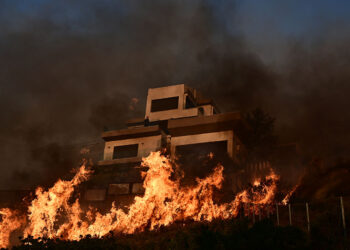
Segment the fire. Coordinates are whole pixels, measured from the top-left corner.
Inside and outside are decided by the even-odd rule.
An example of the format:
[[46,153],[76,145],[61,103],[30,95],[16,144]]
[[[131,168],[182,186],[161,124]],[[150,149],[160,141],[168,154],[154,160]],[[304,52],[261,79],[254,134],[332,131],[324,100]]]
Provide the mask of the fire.
[[272,203],[276,192],[278,177],[272,170],[269,176],[254,181],[252,186],[235,196],[230,203],[216,204],[213,199],[215,190],[221,188],[223,183],[223,165],[218,165],[210,175],[203,179],[197,179],[195,187],[180,187],[180,178],[174,177],[174,166],[167,157],[158,152],[152,152],[147,158],[143,158],[142,166],[148,166],[148,171],[143,173],[144,180],[143,184],[145,191],[144,195],[135,197],[134,201],[126,211],[117,208],[114,203],[108,213],[102,214],[91,208],[85,211],[81,208],[78,198],[71,204],[71,199],[76,186],[88,179],[91,171],[82,166],[71,181],[58,180],[51,188],[46,191],[41,188],[36,189],[36,198],[32,200],[24,219],[13,211],[9,209],[0,210],[2,217],[0,228],[0,247],[9,247],[9,235],[18,228],[24,228],[23,233],[24,237],[32,236],[34,238],[58,238],[68,240],[79,240],[83,237],[89,235],[96,237],[102,237],[110,232],[131,234],[137,232],[147,230],[154,230],[162,226],[166,226],[178,221],[192,220],[197,221],[211,221],[215,219],[226,219],[236,217],[245,203],[255,204],[259,206]]
[[253,185],[255,186],[259,186],[261,183],[260,178],[255,180],[254,179]]
[[[35,238],[42,237],[53,238],[59,236],[58,234],[61,230],[61,226],[58,231],[55,228],[55,224],[57,220],[59,213],[64,210],[70,216],[76,213],[78,200],[72,206],[68,202],[73,192],[75,187],[88,178],[88,177],[91,172],[83,165],[71,181],[66,181],[58,180],[53,187],[46,191],[41,188],[37,188],[35,193],[36,197],[31,203],[28,209],[28,223],[24,231],[24,238],[30,235]],[[65,227],[64,223],[63,227]]]
[[289,201],[289,200],[292,195],[296,190],[298,188],[299,184],[295,185],[292,189],[285,197],[282,201],[281,203],[284,205],[287,205]]
[[0,248],[4,248],[8,247],[10,240],[10,236],[12,232],[20,228],[25,221],[25,219],[23,216],[19,216],[17,211],[12,211],[12,210],[8,208],[3,208],[5,209],[0,209],[1,222],[0,223]]
[[236,198],[238,197],[244,205],[244,213],[247,215],[253,213],[258,214],[261,209],[269,210],[269,206],[265,206],[273,203],[277,189],[277,183],[279,179],[279,176],[275,174],[271,168],[270,170],[270,174],[263,179],[258,178],[253,181],[252,187],[245,190],[238,194]]

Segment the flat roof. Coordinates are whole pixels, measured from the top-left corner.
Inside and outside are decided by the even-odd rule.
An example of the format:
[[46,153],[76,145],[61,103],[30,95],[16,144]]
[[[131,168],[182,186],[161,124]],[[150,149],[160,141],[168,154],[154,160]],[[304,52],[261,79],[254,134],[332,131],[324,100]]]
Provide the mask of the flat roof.
[[163,89],[175,87],[178,87],[182,86],[187,87],[185,84],[181,83],[179,84],[177,84],[165,86],[150,88],[147,89],[150,90]]

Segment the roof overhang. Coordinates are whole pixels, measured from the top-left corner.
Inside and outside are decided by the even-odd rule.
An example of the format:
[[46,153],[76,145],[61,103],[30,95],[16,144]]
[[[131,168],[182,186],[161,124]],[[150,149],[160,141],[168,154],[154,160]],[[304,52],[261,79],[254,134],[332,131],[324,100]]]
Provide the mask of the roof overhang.
[[102,133],[102,138],[106,141],[110,141],[135,138],[145,137],[149,136],[160,135],[162,132],[158,124],[153,126],[142,127],[130,128],[126,129],[109,131]]
[[142,157],[131,157],[129,158],[125,158],[109,160],[104,160],[97,162],[97,165],[100,166],[119,165],[118,164],[138,163],[140,163],[142,161]]
[[233,130],[239,126],[242,122],[242,116],[240,112],[232,112],[230,113],[220,114],[208,116],[204,116],[185,118],[169,120],[168,123],[168,130],[172,136],[179,136],[195,134],[214,132],[228,130]]

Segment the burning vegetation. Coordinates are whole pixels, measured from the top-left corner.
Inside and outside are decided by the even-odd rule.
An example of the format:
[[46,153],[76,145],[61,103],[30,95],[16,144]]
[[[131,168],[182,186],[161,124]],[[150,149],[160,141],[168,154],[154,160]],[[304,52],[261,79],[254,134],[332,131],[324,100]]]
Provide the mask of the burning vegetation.
[[180,186],[181,177],[175,174],[177,166],[171,162],[169,158],[159,152],[152,152],[148,157],[144,158],[141,165],[149,169],[143,173],[145,192],[143,196],[136,196],[132,204],[126,209],[122,209],[113,204],[110,210],[103,214],[91,207],[86,210],[81,207],[78,198],[74,200],[74,192],[78,185],[89,178],[92,172],[83,165],[77,172],[72,180],[68,181],[58,180],[48,191],[37,187],[34,199],[30,202],[25,215],[7,208],[0,211],[2,219],[0,225],[0,247],[10,247],[10,235],[15,231],[21,231],[24,238],[43,239],[57,239],[71,241],[78,241],[88,236],[99,238],[106,236],[111,232],[117,235],[157,230],[164,226],[168,226],[177,222],[187,223],[187,221],[210,222],[217,219],[224,220],[237,217],[242,211],[246,214],[259,213],[253,206],[263,209],[274,202],[279,178],[272,169],[269,175],[263,178],[256,179],[249,188],[236,194],[230,202],[220,203],[215,202],[214,196],[215,192],[221,189],[224,181],[223,173],[224,167],[219,164],[210,175],[202,179],[197,178],[194,186]]

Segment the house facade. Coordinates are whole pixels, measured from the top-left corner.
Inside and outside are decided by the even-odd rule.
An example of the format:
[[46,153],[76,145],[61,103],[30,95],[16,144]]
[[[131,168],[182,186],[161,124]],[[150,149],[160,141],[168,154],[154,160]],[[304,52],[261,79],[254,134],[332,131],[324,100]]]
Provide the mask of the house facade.
[[123,129],[103,132],[102,137],[105,142],[103,160],[99,161],[95,169],[95,175],[92,179],[85,193],[85,200],[90,201],[102,201],[120,199],[137,195],[143,192],[142,182],[140,171],[144,170],[140,166],[143,157],[148,156],[151,152],[165,149],[173,160],[179,156],[192,153],[199,154],[206,154],[210,152],[218,152],[226,154],[234,162],[240,163],[244,154],[244,147],[241,143],[236,133],[237,128],[244,124],[240,112],[221,113],[212,100],[203,97],[198,91],[183,84],[148,89],[145,116],[139,119],[134,119],[127,122],[127,128]]

